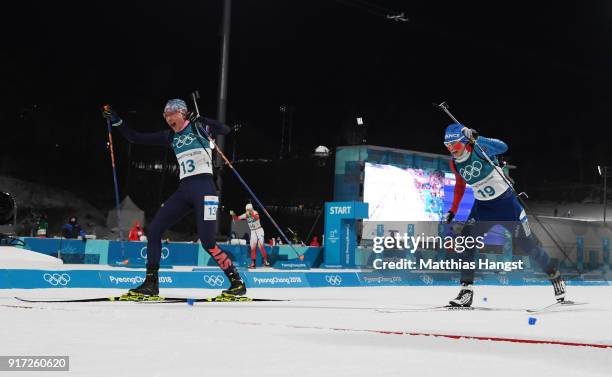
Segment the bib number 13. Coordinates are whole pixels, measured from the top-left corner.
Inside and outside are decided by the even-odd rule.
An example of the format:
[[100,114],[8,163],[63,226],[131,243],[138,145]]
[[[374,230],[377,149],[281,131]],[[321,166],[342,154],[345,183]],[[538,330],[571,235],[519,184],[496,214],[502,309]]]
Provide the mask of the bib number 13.
[[495,195],[495,191],[493,187],[489,186],[487,186],[482,189],[479,189],[478,192],[482,197],[491,197]]
[[183,173],[184,174],[185,174],[193,172],[195,169],[195,164],[193,160],[189,159],[180,163]]
[[216,220],[217,210],[219,202],[218,201],[218,197],[216,196],[204,196],[203,205],[204,203],[204,218],[203,220],[207,221],[212,220]]

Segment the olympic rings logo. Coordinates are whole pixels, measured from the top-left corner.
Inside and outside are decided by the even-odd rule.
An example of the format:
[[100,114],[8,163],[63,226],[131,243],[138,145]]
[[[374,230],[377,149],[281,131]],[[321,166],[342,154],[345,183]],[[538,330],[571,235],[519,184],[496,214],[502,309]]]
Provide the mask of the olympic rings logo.
[[174,140],[174,147],[179,148],[190,145],[191,144],[197,139],[190,133],[191,134],[176,136]]
[[464,168],[460,169],[460,174],[464,179],[469,181],[473,178],[475,178],[479,177],[483,166],[481,162],[479,161],[475,161],[470,165],[469,165]]
[[333,286],[337,286],[341,285],[342,281],[342,280],[341,276],[337,275],[325,275],[325,279],[327,282],[329,284]]
[[434,281],[434,280],[431,276],[427,275],[423,275],[422,274],[421,279],[426,285],[432,285]]
[[[170,250],[166,247],[162,247],[161,252],[161,259],[165,260],[166,259],[170,256]],[[140,255],[143,259],[147,259],[148,255],[147,254],[147,246],[144,246],[140,251]]]
[[46,273],[43,275],[43,279],[51,285],[54,286],[65,286],[69,283],[71,279],[69,274],[65,273],[60,274],[58,273],[49,274],[51,273]]
[[220,287],[224,284],[225,280],[226,279],[222,276],[218,275],[204,275],[203,278],[204,282],[211,286],[216,287]]

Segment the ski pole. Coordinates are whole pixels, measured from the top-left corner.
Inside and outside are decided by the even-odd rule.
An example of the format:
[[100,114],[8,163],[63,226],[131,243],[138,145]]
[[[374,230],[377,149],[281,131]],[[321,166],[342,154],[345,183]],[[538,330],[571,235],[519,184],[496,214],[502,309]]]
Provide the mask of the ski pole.
[[[122,257],[125,257],[124,249],[123,236],[121,226],[121,221],[118,183],[116,169],[114,152],[112,138],[111,126],[111,122],[108,117],[106,120],[108,135],[109,150],[110,154],[113,174],[115,196],[115,200],[117,215],[118,226],[119,230],[119,234],[121,246]],[[110,106],[108,105],[104,105],[104,110],[109,112]]]
[[306,243],[310,239],[313,232],[319,220],[322,213],[324,212],[322,207],[322,209],[318,214],[313,224],[310,229],[306,238]]
[[[502,171],[500,171],[480,145],[479,145],[475,139],[470,139],[470,141],[479,151],[483,155],[485,159],[501,177],[510,189],[515,195],[525,211],[529,211],[528,207],[505,176]],[[537,215],[533,214],[532,213],[532,217],[536,219],[536,220],[540,226],[561,252],[565,257],[568,260],[573,263],[572,260],[552,235],[545,227],[540,220]],[[446,102],[442,102],[442,103],[434,105],[444,111],[455,123],[464,125],[456,119],[449,110],[449,106]],[[581,273],[576,263],[576,270],[579,274]]]
[[[214,144],[214,141],[208,132],[203,127],[201,128],[209,142],[213,145],[215,145],[215,149],[219,154],[226,164],[245,188],[277,230],[283,238],[296,254],[299,260],[304,261],[304,255],[298,252],[280,227],[269,213],[263,204],[244,180],[233,165],[217,145]],[[193,91],[192,96],[195,105],[197,117],[200,116],[197,105],[196,97],[197,93]],[[201,127],[195,127],[198,136],[202,137],[199,133]]]

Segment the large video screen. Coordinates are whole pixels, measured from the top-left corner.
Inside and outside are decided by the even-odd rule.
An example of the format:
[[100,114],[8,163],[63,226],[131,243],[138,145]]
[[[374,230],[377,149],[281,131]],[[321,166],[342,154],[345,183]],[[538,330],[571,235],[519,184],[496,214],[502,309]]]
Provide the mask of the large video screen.
[[[363,222],[370,222],[395,221],[399,222],[420,221],[440,221],[452,205],[455,177],[453,173],[447,173],[437,170],[407,168],[366,162],[365,166],[364,189],[363,201],[369,203],[369,218]],[[455,219],[464,221],[468,215],[474,201],[473,193],[471,187],[466,187],[464,196]]]

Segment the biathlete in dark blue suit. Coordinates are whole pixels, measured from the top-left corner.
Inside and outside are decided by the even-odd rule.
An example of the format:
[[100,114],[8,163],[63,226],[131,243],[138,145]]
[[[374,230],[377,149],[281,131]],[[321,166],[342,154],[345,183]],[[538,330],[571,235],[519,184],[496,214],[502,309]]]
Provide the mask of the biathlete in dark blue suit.
[[[448,126],[445,133],[445,144],[452,156],[450,167],[456,178],[453,203],[446,216],[447,222],[451,222],[456,213],[465,190],[466,184],[471,186],[474,193],[475,201],[461,236],[482,236],[495,224],[502,224],[512,233],[515,241],[548,275],[553,286],[556,299],[561,302],[565,297],[565,283],[546,252],[538,244],[530,229],[526,213],[514,192],[503,177],[503,171],[498,165],[492,166],[478,149],[474,149],[473,140],[477,142],[494,164],[498,164],[496,156],[505,152],[509,148],[501,140],[479,137],[476,131],[455,123]],[[473,298],[474,269],[462,269],[460,294],[449,302],[451,306],[471,306]],[[474,248],[466,248],[463,260],[470,263],[474,262]]]
[[217,135],[223,135],[231,131],[229,127],[215,120],[195,116],[188,112],[186,103],[180,99],[172,99],[167,102],[163,115],[171,130],[149,133],[140,133],[130,129],[114,111],[107,106],[103,113],[129,142],[138,144],[159,145],[172,148],[176,156],[180,172],[180,183],[178,188],[159,209],[151,223],[147,228],[147,269],[145,281],[138,287],[129,291],[130,295],[155,296],[159,294],[158,275],[161,253],[161,238],[164,231],[176,223],[192,211],[195,212],[198,235],[203,247],[214,259],[230,281],[230,288],[222,292],[223,295],[240,296],[246,294],[246,287],[231,259],[215,244],[216,215],[218,204],[218,197],[213,180],[212,159],[212,151],[214,147],[205,136],[204,130],[213,138]]

